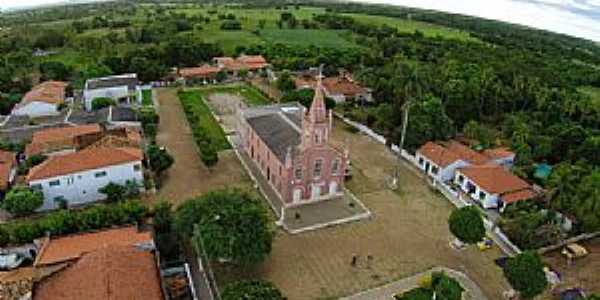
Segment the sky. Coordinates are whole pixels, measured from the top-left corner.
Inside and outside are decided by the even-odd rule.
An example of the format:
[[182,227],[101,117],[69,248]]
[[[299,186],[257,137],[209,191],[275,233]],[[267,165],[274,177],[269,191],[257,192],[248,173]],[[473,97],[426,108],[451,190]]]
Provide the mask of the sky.
[[[464,14],[505,21],[590,39],[600,42],[600,0],[354,0],[354,1],[392,4]],[[0,8],[4,9],[28,6],[32,6],[62,2],[66,0],[0,0]]]

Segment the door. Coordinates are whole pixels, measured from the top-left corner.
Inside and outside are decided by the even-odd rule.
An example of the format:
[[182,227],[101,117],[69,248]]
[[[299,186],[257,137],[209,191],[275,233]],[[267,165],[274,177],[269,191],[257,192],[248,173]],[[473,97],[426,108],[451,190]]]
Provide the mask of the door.
[[311,199],[314,200],[318,200],[320,197],[321,191],[321,187],[318,185],[313,185],[312,188],[312,192]]
[[337,191],[337,182],[333,181],[331,182],[330,183],[329,188],[329,192],[330,196],[332,196],[336,195]]
[[300,202],[302,194],[302,190],[298,188],[293,190],[293,202],[296,203]]

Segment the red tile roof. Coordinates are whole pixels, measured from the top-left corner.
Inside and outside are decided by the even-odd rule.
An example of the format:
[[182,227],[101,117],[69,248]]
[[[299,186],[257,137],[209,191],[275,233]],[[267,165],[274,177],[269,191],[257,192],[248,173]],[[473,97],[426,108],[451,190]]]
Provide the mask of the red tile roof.
[[513,157],[515,156],[515,153],[509,150],[508,148],[504,147],[500,147],[498,148],[487,149],[483,151],[484,155],[491,159],[500,159],[504,158]]
[[331,94],[342,94],[346,96],[354,97],[355,96],[364,93],[365,89],[355,82],[350,80],[345,77],[340,76],[338,77],[331,77],[323,79],[323,85],[327,92]]
[[98,124],[92,124],[88,125],[73,126],[58,128],[51,128],[35,132],[32,138],[31,143],[26,146],[25,153],[28,156],[61,150],[67,148],[72,148],[76,146],[76,138],[83,135],[94,134],[99,134],[102,130]]
[[107,246],[133,246],[152,242],[152,238],[150,232],[139,232],[135,225],[126,227],[79,234],[54,238],[46,238],[43,242],[40,252],[36,258],[34,266],[41,266],[54,264],[73,260],[78,258],[87,253],[92,252]]
[[259,55],[243,55],[237,58],[237,62],[247,69],[250,70],[254,70],[263,68],[267,66],[268,65],[266,60],[263,56]]
[[496,194],[503,194],[531,188],[531,187],[527,182],[510,172],[510,171],[499,165],[489,164],[490,165],[467,166],[458,170],[482,189],[489,193]]
[[46,178],[50,178],[62,175],[75,173],[86,170],[91,170],[109,166],[118,165],[131,162],[140,161],[144,158],[141,149],[132,148],[102,147],[97,148],[90,148],[75,152],[62,155],[52,156],[42,163],[32,168],[27,177],[27,182]]
[[138,249],[129,245],[105,245],[92,252],[85,254],[70,266],[46,278],[34,285],[32,296],[34,300],[155,300],[160,300],[164,299],[162,292],[159,273],[153,252]]
[[530,188],[526,188],[518,191],[510,192],[501,195],[501,199],[505,204],[509,204],[520,201],[525,200],[531,199],[536,197],[539,195],[534,190]]
[[59,81],[46,81],[34,87],[28,92],[25,95],[17,106],[20,107],[25,105],[31,102],[37,101],[44,102],[52,104],[57,104],[64,103],[65,97],[65,89],[68,83]]
[[217,73],[221,70],[219,67],[213,67],[207,64],[206,64],[199,67],[187,68],[183,68],[179,69],[179,74],[183,77],[208,77],[213,75]]
[[487,163],[489,160],[489,158],[482,154],[455,140],[451,140],[444,146],[449,150],[455,153],[461,159],[466,161],[472,164],[478,165]]
[[16,167],[16,160],[15,153],[10,152],[6,151],[0,150],[0,190],[5,190],[8,188],[11,174],[13,169]]
[[461,158],[455,153],[436,143],[432,142],[427,142],[419,148],[416,152],[427,158],[436,164],[440,167],[443,168],[457,161]]

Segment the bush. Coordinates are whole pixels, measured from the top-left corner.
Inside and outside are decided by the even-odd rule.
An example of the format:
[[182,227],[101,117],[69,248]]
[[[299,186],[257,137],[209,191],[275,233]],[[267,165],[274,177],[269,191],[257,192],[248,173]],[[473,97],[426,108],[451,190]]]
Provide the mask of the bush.
[[252,280],[248,281],[240,281],[228,284],[224,289],[222,295],[222,300],[237,300],[241,299],[248,300],[282,300],[286,299],[278,289],[270,282],[262,280]]
[[482,216],[475,206],[467,206],[453,211],[448,221],[450,232],[463,242],[470,244],[476,243],[482,240],[485,235],[485,229]]
[[242,26],[240,22],[236,20],[226,20],[221,24],[220,29],[223,30],[241,30],[242,28]]
[[98,110],[107,107],[116,105],[116,101],[111,98],[104,97],[100,97],[98,98],[94,98],[92,101],[92,110]]
[[37,155],[33,155],[29,157],[23,162],[18,166],[18,168],[17,173],[20,175],[24,175],[28,173],[29,169],[44,162],[47,158],[46,156],[39,154]]
[[168,153],[166,149],[155,144],[152,144],[147,147],[146,154],[149,160],[150,168],[153,171],[159,176],[166,170],[174,163],[174,158]]
[[514,289],[520,292],[521,296],[527,299],[531,298],[543,292],[547,285],[547,280],[545,275],[543,262],[538,254],[532,251],[526,251],[508,260],[506,267],[504,269],[504,274],[508,281]]
[[17,186],[10,190],[7,194],[2,205],[4,209],[15,215],[20,216],[30,214],[42,205],[44,201],[44,197],[41,191],[32,189],[28,187],[22,186]]
[[[77,211],[71,210],[63,210],[50,213],[40,218],[4,224],[0,225],[0,247],[10,243],[15,244],[31,243],[34,239],[44,236],[47,232],[51,235],[60,235],[104,228],[116,225],[139,223],[148,215],[148,208],[139,201],[131,200],[121,202],[114,204],[98,204],[82,210]],[[10,238],[2,238],[1,233],[6,232]]]
[[98,190],[100,193],[105,194],[107,198],[105,199],[109,202],[115,202],[123,200],[125,195],[125,187],[122,185],[117,184],[112,182],[110,182],[105,186],[103,187]]

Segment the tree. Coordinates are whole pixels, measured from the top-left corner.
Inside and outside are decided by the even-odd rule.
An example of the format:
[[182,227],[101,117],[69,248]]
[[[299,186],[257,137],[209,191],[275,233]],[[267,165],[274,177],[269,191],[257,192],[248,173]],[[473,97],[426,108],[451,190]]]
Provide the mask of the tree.
[[172,231],[174,223],[174,218],[172,210],[172,206],[169,202],[165,201],[161,201],[154,205],[153,210],[153,223],[155,232],[160,233],[168,233]]
[[117,202],[125,199],[126,191],[126,190],[125,186],[113,182],[109,182],[106,186],[103,187],[98,190],[100,193],[107,195],[107,201],[112,202]]
[[440,272],[432,274],[432,288],[436,295],[436,300],[461,300],[464,289],[455,279],[450,277],[443,272]]
[[475,206],[467,206],[454,210],[451,214],[448,222],[451,233],[463,242],[470,244],[476,243],[482,240],[485,235],[485,231],[482,216]]
[[242,299],[247,300],[282,300],[286,299],[278,289],[270,282],[262,280],[252,280],[248,281],[240,281],[228,284],[224,289],[222,295],[222,300],[238,300]]
[[277,88],[283,92],[287,92],[295,89],[295,84],[293,79],[291,75],[288,71],[283,71],[285,72],[282,72],[279,79],[278,79],[276,84]]
[[15,215],[21,216],[29,214],[33,212],[44,203],[44,197],[42,192],[25,186],[16,186],[9,191],[6,195],[4,202],[2,205],[4,209]]
[[154,172],[159,176],[171,166],[174,162],[174,158],[167,152],[166,148],[159,146],[155,144],[150,144],[147,149],[146,152],[149,162],[150,169]]
[[[178,213],[178,228],[195,225],[193,236],[193,243],[200,249],[204,249],[210,259],[225,260],[238,265],[248,266],[262,262],[271,251],[271,245],[273,237],[273,233],[269,227],[269,222],[266,211],[259,201],[248,194],[237,190],[219,190],[205,194],[199,198],[187,201]],[[185,224],[185,220],[192,223]]]
[[40,63],[39,68],[43,80],[56,80],[63,81],[67,81],[72,72],[72,68],[67,66],[61,62],[57,61],[47,61]]
[[97,110],[111,106],[112,106],[116,105],[116,101],[111,98],[105,97],[97,97],[99,98],[94,98],[92,101],[92,110]]
[[529,299],[543,292],[547,285],[547,281],[545,273],[543,269],[544,267],[543,263],[540,257],[536,252],[530,251],[526,251],[508,260],[507,264],[504,269],[504,274],[508,281],[515,290],[519,291],[523,297]]
[[[414,105],[410,105],[405,109],[409,109],[409,118],[404,147],[410,151],[414,151],[426,142],[433,140],[446,140],[452,136],[455,131],[453,122],[446,113],[443,105],[440,99],[431,95],[425,95],[423,99],[415,100]],[[394,141],[399,141],[401,136],[401,130],[397,126]]]

